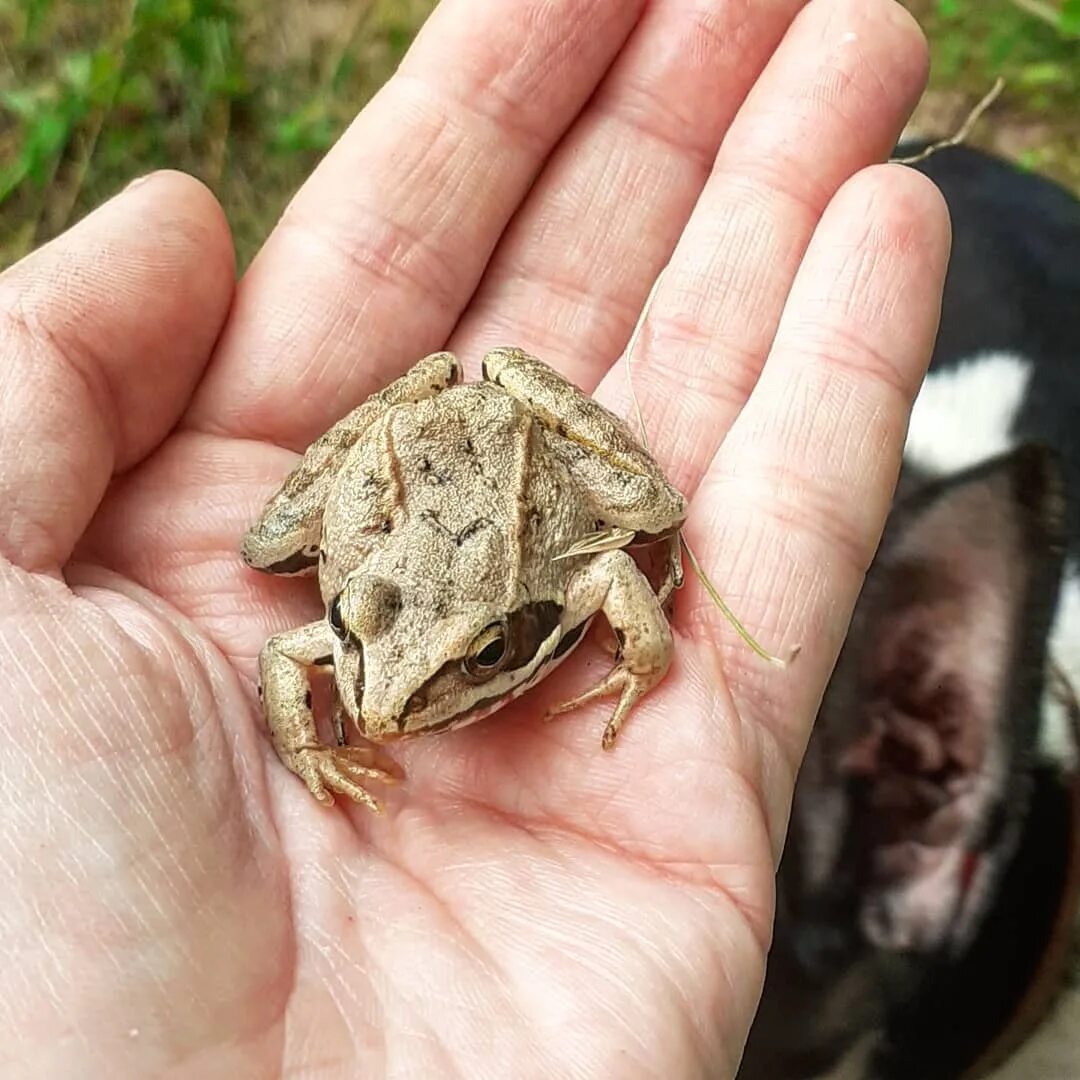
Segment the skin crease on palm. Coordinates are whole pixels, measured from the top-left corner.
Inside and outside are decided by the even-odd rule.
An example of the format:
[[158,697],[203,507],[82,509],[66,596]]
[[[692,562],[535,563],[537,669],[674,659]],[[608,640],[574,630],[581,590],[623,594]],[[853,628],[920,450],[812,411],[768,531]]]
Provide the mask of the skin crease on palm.
[[[949,240],[944,203],[922,176],[884,162],[924,84],[926,47],[908,14],[886,0],[443,0],[400,68],[313,174],[236,288],[226,220],[208,191],[181,174],[156,174],[129,188],[0,279],[0,715],[0,1032],[3,1076],[725,1077],[733,1074],[759,993],[771,923],[772,885],[797,765],[892,494],[909,408],[932,347]],[[608,702],[542,725],[544,706],[592,682],[606,654],[587,643],[552,680],[494,718],[460,732],[394,749],[409,779],[387,793],[385,818],[342,803],[326,810],[276,761],[256,706],[255,657],[268,635],[319,616],[314,583],[261,577],[240,564],[238,539],[308,441],[417,358],[447,344],[474,378],[485,347],[525,346],[624,415],[630,415],[622,352],[655,275],[670,261],[635,358],[635,382],[657,458],[692,502],[686,535],[728,601],[770,650],[802,652],[785,672],[764,665],[740,643],[692,577],[676,599],[676,658],[667,679],[639,705],[612,754],[599,749]]]

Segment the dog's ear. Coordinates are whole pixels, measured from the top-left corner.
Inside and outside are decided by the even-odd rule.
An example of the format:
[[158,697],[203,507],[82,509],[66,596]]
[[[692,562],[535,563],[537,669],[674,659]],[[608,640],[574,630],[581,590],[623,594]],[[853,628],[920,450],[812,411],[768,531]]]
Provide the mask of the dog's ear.
[[[962,947],[974,930],[1023,815],[1025,772],[1037,734],[1045,676],[1045,651],[1061,576],[1064,544],[1064,504],[1055,459],[1042,448],[1028,447],[926,488],[897,508],[860,605],[860,617],[834,679],[848,684],[830,689],[815,734],[797,807],[801,861],[818,858],[827,850],[833,866],[805,867],[806,883],[828,881],[845,889],[859,935],[868,945],[905,953]],[[827,846],[820,835],[828,798],[841,831]]]
[[1059,587],[1063,552],[1064,506],[1056,460],[1040,447],[1025,448],[928,488],[899,508],[866,595],[867,611],[853,676],[857,685],[854,714],[841,739],[833,744],[831,766],[851,805],[847,852],[858,897],[858,925],[865,940],[875,947],[908,953],[962,948],[975,929],[1022,818],[1026,769],[1035,743],[1046,674],[1046,645]]
[[927,958],[962,948],[977,928],[1022,820],[1029,757],[1035,741],[1046,677],[1046,646],[1060,582],[1064,545],[1064,504],[1057,458],[1039,447],[1026,447],[945,480],[904,484],[861,597],[844,648],[822,704],[798,780],[788,840],[778,880],[776,933],[762,1005],[748,1048],[746,1076],[808,1075],[886,1019],[890,1006],[915,988]]

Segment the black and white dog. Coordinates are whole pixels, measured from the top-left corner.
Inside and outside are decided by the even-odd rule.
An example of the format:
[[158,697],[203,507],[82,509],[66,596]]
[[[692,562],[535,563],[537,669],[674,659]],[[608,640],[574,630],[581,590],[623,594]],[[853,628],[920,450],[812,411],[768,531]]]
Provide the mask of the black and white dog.
[[859,602],[851,632],[825,697],[798,784],[788,842],[779,875],[776,931],[762,1003],[739,1076],[743,1080],[837,1077],[918,1080],[981,1076],[1052,1080],[1080,1077],[1080,971],[1077,899],[1080,886],[1080,762],[1076,692],[1080,694],[1080,202],[1062,188],[980,152],[961,147],[941,151],[917,166],[939,184],[950,206],[955,234],[940,331],[929,375],[914,407],[900,486],[883,542]]

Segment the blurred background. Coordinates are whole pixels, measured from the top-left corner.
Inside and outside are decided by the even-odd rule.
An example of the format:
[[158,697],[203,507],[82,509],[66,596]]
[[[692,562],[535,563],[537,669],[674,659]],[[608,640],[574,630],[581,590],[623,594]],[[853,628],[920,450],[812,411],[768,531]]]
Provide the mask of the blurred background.
[[[164,165],[189,171],[209,183],[223,203],[234,229],[241,266],[250,259],[296,187],[357,111],[393,70],[436,0],[0,0],[0,268],[54,235],[139,173]],[[999,74],[1008,81],[1004,93],[969,141],[993,149],[1080,192],[1080,0],[908,0],[933,44],[932,85],[913,123],[920,133],[951,134]]]

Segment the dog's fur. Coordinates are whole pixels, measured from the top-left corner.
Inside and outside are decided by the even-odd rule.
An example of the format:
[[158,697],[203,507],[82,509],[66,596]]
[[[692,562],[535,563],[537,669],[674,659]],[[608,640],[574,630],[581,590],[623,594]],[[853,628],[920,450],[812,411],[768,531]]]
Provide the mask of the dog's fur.
[[1010,1079],[1080,1076],[1080,970],[1062,980],[1055,965],[1068,955],[1068,920],[1075,917],[1077,815],[1075,705],[1068,687],[1080,688],[1080,203],[1061,188],[972,149],[942,150],[919,167],[942,187],[952,215],[955,238],[932,368],[914,409],[895,506],[821,709],[798,784],[787,848],[778,877],[777,925],[765,991],[739,1077],[784,1080],[820,1076],[922,1080],[991,1074]]

